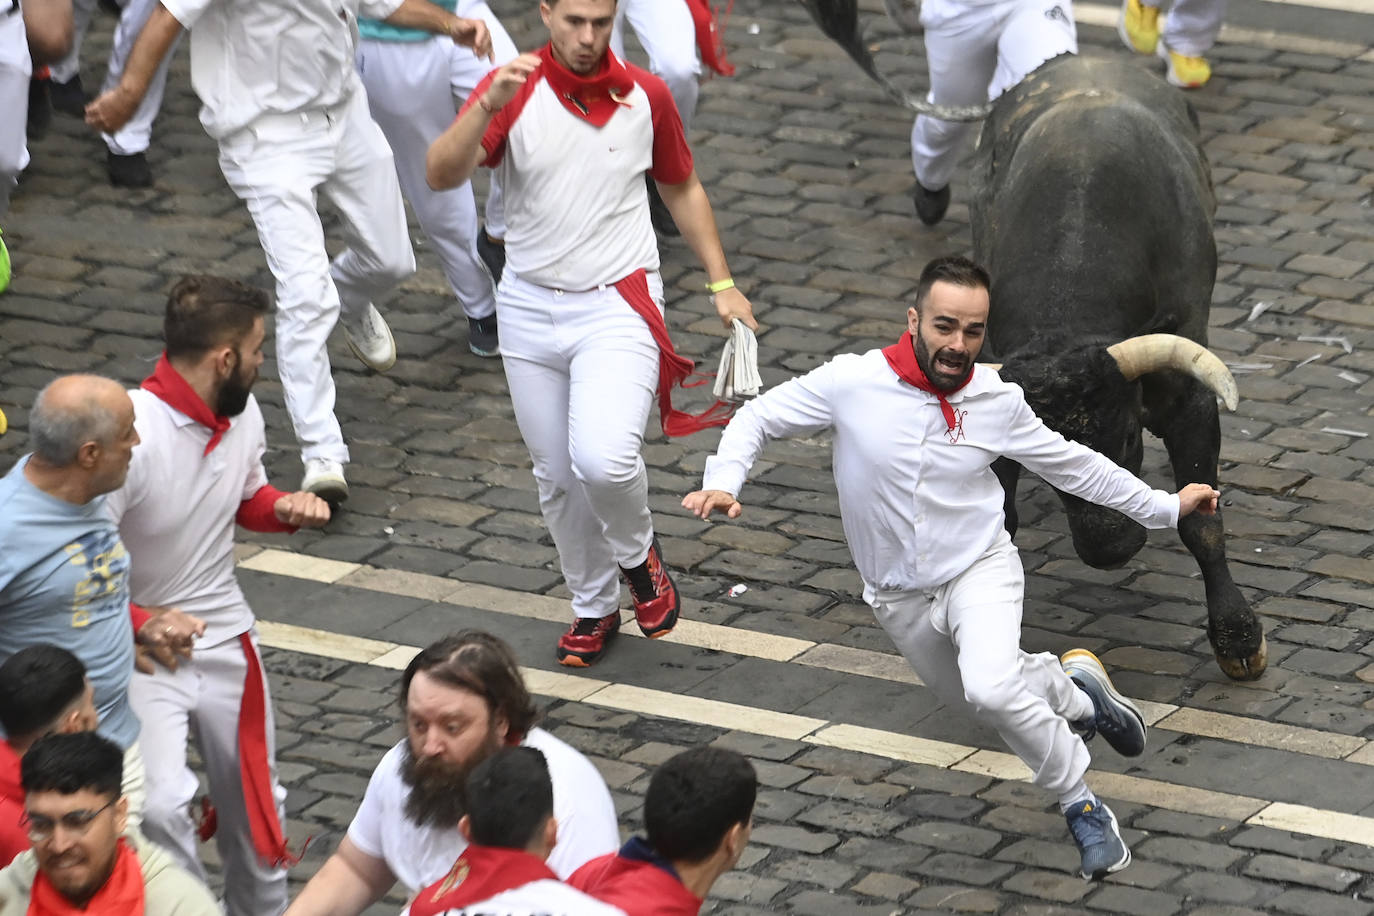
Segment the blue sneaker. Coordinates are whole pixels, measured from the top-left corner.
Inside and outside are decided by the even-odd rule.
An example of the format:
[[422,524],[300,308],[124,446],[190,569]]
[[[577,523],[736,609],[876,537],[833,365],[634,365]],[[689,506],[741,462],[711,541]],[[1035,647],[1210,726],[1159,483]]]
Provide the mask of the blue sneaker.
[[1147,729],[1142,715],[1136,706],[1116,691],[1103,665],[1093,653],[1085,649],[1073,649],[1061,656],[1062,668],[1080,689],[1088,695],[1092,701],[1095,713],[1092,719],[1071,723],[1087,740],[1098,732],[1115,751],[1126,757],[1141,756],[1146,745]]
[[1081,873],[1085,879],[1094,880],[1123,869],[1131,863],[1131,852],[1121,838],[1116,818],[1107,806],[1094,797],[1079,804],[1065,814],[1070,831],[1081,854]]

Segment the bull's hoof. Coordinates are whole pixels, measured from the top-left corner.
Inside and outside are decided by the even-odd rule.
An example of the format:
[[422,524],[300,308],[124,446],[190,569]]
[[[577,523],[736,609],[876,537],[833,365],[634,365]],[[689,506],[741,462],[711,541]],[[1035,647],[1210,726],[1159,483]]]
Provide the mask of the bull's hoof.
[[1257,679],[1263,674],[1267,666],[1267,639],[1261,635],[1261,642],[1257,651],[1247,658],[1225,658],[1218,654],[1217,659],[1218,665],[1226,676],[1236,681],[1248,681]]

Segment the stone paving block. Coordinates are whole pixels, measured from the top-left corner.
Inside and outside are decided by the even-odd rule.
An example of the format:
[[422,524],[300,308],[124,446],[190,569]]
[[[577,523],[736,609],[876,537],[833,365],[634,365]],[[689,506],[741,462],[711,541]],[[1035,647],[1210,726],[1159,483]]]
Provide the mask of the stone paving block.
[[1053,872],[1026,870],[1013,875],[1002,884],[1003,889],[1019,894],[1062,903],[1073,903],[1081,899],[1092,890],[1092,886],[1077,875],[1068,875]]
[[751,836],[751,842],[767,846],[775,847],[813,854],[820,854],[835,847],[840,841],[839,837],[831,833],[784,825],[762,824],[755,827]]
[[1295,914],[1299,916],[1366,916],[1374,911],[1374,904],[1345,896],[1295,888],[1285,891],[1267,903],[1272,911]]
[[899,813],[834,801],[826,801],[801,813],[796,819],[798,823],[821,829],[842,830],[872,837],[885,837],[899,830],[908,821],[907,817]]
[[1183,902],[1181,898],[1159,892],[1137,888],[1117,886],[1105,886],[1084,901],[1089,908],[1116,914],[1130,914],[1130,916],[1165,916],[1178,912],[1182,909]]
[[917,864],[916,872],[937,880],[959,882],[977,886],[988,886],[999,882],[1008,876],[1013,870],[1013,865],[997,862],[991,862],[983,858],[954,853],[938,852]]
[[1338,868],[1279,855],[1261,854],[1253,857],[1244,866],[1241,873],[1252,878],[1296,884],[1336,893],[1347,891],[1365,876],[1354,870]]
[[975,913],[996,913],[1003,905],[1005,898],[995,892],[985,889],[957,886],[937,885],[923,888],[904,901],[910,906],[926,908],[936,912]]

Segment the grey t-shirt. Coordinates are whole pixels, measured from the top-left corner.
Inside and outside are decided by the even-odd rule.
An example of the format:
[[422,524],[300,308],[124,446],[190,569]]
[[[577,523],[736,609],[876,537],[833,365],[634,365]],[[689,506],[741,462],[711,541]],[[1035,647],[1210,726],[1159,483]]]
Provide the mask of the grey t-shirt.
[[99,733],[126,749],[137,739],[141,725],[128,704],[128,688],[134,668],[134,638],[129,609],[128,573],[129,557],[104,507],[104,495],[80,506],[44,493],[25,478],[23,470],[29,458],[25,455],[0,481],[0,662],[26,646],[42,643],[57,645],[72,651],[86,665],[100,716]]

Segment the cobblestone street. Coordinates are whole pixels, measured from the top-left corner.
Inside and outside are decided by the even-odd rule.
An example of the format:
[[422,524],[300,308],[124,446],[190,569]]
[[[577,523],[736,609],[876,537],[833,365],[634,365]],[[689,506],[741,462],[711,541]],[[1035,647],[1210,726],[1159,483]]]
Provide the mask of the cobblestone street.
[[[1045,484],[1023,476],[1017,542],[1028,575],[1023,644],[1032,652],[1087,647],[1101,656],[1122,692],[1145,701],[1155,724],[1145,756],[1127,762],[1096,741],[1094,769],[1136,855],[1132,866],[1098,885],[1085,882],[1054,798],[1024,782],[995,735],[948,712],[912,676],[862,602],[839,522],[826,438],[771,444],[742,495],[746,512],[733,524],[705,524],[680,509],[719,433],[667,441],[651,419],[646,450],[656,529],[693,623],[660,641],[625,638],[583,678],[557,666],[552,648],[566,616],[565,593],[498,362],[469,354],[464,320],[421,233],[412,231],[421,268],[383,307],[401,356],[385,376],[365,371],[336,333],[332,347],[353,495],[325,532],[243,536],[241,582],[265,628],[292,839],[315,838],[292,879],[306,880],[341,839],[377,759],[395,739],[395,657],[448,631],[479,625],[510,641],[535,680],[551,731],[591,756],[611,786],[626,829],[635,830],[649,771],[681,747],[715,741],[750,755],[763,783],[752,843],[739,870],[719,882],[704,912],[731,914],[1072,913],[1339,916],[1374,913],[1374,186],[1374,15],[1349,16],[1365,26],[1339,40],[1237,30],[1213,50],[1214,80],[1189,97],[1199,112],[1216,188],[1220,267],[1211,310],[1211,348],[1234,369],[1240,409],[1222,417],[1221,481],[1231,572],[1268,632],[1269,669],[1257,682],[1233,683],[1220,674],[1208,644],[1202,578],[1174,531],[1158,531],[1123,569],[1094,571],[1077,560],[1059,501]],[[966,181],[956,176],[949,216],[932,230],[912,219],[909,121],[790,0],[737,0],[726,34],[737,77],[706,82],[691,140],[735,273],[762,323],[758,351],[765,385],[897,339],[921,266],[934,255],[970,252]],[[273,287],[246,209],[228,190],[197,116],[184,50],[178,55],[149,156],[157,186],[133,193],[106,184],[103,143],[73,118],[57,115],[20,185],[5,229],[16,279],[0,300],[0,404],[12,425],[0,448],[6,469],[26,448],[27,405],[56,372],[95,371],[135,386],[158,357],[164,292],[182,272],[218,273]],[[724,337],[690,252],[679,240],[663,246],[669,322],[678,349],[713,370]],[[301,469],[269,347],[256,394],[268,422],[269,472],[278,487],[295,488]],[[897,35],[875,0],[862,1],[879,65],[901,84],[925,91],[921,39]],[[542,41],[534,0],[489,0],[523,50]],[[1092,6],[1078,28],[1082,54],[1129,56]],[[83,70],[87,87],[99,86],[113,20],[98,12]],[[1144,478],[1171,489],[1162,445],[1147,438]],[[368,912],[399,913],[401,897]]]

